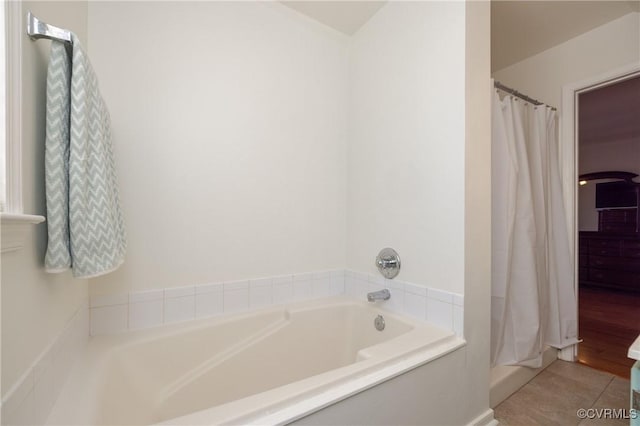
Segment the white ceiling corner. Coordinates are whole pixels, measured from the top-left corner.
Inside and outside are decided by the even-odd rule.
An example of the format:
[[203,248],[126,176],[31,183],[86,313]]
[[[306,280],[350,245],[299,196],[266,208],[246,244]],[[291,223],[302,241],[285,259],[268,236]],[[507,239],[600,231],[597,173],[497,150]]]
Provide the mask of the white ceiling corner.
[[499,70],[552,47],[629,13],[640,11],[640,0],[628,1],[569,1],[491,0],[491,33],[492,71]]
[[366,23],[387,1],[328,1],[300,0],[298,1],[281,1],[281,3],[309,17],[348,35],[352,35]]

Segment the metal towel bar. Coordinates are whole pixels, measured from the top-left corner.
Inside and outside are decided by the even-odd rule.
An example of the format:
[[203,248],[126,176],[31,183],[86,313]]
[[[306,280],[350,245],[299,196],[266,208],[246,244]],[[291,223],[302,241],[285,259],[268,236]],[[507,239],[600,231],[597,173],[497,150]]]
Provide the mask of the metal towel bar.
[[41,21],[29,11],[27,14],[27,34],[33,39],[45,38],[65,42],[72,43],[71,32],[65,29],[59,28]]

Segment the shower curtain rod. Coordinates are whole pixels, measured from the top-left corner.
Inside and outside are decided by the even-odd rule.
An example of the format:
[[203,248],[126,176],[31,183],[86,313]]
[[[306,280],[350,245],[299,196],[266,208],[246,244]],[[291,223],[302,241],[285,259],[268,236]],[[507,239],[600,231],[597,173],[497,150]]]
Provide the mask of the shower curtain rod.
[[27,34],[33,39],[45,38],[63,42],[72,43],[71,32],[65,29],[59,28],[41,21],[29,11],[27,13]]
[[[521,99],[531,103],[537,106],[542,105],[546,105],[542,102],[523,94],[514,89],[508,87],[497,81],[494,81],[494,87],[504,92],[508,93]],[[557,110],[555,107],[547,105],[553,110],[555,111]]]

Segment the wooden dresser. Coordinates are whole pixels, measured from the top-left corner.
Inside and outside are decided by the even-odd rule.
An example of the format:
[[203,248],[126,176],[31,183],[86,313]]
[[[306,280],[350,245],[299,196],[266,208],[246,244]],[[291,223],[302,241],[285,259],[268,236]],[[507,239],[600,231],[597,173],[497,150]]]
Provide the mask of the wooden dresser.
[[630,172],[606,171],[581,175],[579,179],[617,179],[619,180],[595,184],[595,207],[599,212],[598,231],[580,231],[579,236],[579,286],[595,286],[613,289],[640,292],[640,184],[632,180],[639,175]]
[[640,239],[636,233],[587,232],[581,231],[579,237],[579,282],[581,286],[595,286],[628,291],[640,292]]

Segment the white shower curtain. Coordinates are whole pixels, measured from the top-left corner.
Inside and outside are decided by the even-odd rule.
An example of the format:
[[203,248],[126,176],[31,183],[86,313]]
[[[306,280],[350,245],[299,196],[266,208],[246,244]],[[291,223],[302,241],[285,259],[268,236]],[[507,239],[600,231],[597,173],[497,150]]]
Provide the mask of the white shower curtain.
[[545,106],[533,106],[511,96],[500,99],[498,93],[493,93],[492,184],[492,355],[492,365],[520,365],[539,368],[542,360],[542,351],[545,345],[563,348],[576,342],[576,302],[573,277],[574,268],[569,249],[569,239],[565,220],[559,164],[555,111]]

